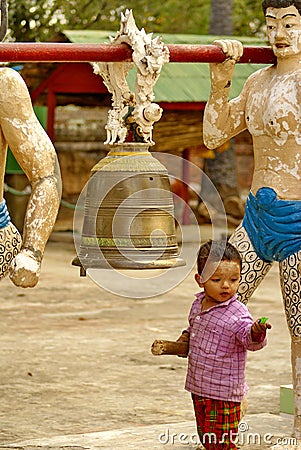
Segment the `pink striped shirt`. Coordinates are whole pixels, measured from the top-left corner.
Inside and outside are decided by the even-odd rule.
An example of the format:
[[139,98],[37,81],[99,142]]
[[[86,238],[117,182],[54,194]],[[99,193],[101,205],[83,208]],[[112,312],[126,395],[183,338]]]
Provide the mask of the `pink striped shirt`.
[[255,351],[264,347],[267,343],[265,333],[261,335],[260,342],[252,342],[251,333],[251,328],[253,321],[252,317],[245,305],[238,301],[236,296],[209,309],[201,313],[201,307],[204,296],[203,292],[196,295],[196,299],[192,305],[189,316],[189,326],[187,330],[190,334],[188,361],[188,368],[185,389],[197,395],[208,398],[240,402],[246,394],[248,389],[245,377],[247,350]]

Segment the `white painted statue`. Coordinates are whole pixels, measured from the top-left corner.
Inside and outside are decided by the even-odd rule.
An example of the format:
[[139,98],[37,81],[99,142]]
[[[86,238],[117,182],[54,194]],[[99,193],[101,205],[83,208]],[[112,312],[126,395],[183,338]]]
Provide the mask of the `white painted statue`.
[[294,435],[301,440],[301,191],[301,5],[301,1],[279,0],[264,0],[262,4],[266,19],[268,39],[278,60],[275,65],[260,70],[250,76],[238,97],[228,102],[228,98],[235,62],[239,60],[243,52],[242,44],[238,41],[226,40],[214,41],[228,57],[224,62],[210,65],[211,75],[211,91],[204,118],[204,141],[207,147],[214,149],[247,128],[253,137],[254,157],[254,174],[250,193],[246,204],[245,215],[242,223],[234,233],[230,240],[241,252],[244,262],[239,292],[242,302],[246,303],[269,270],[274,261],[279,262],[280,279],[286,315],[291,338],[292,363],[295,406]]
[[[1,170],[0,187],[0,279],[8,274],[15,285],[22,287],[32,287],[36,285],[39,279],[41,262],[46,244],[55,222],[60,202],[61,190],[61,180],[59,167],[55,151],[51,141],[35,116],[28,90],[21,76],[11,68],[0,68],[0,166]],[[22,239],[16,227],[11,223],[3,195],[6,158],[8,145],[30,182],[31,186],[31,193],[26,212]]]

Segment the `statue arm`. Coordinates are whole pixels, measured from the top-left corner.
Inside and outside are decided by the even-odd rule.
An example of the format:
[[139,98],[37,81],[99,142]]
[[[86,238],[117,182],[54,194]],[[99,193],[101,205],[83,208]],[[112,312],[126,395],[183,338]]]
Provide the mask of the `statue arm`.
[[245,107],[248,88],[248,82],[245,86],[239,97],[229,101],[229,95],[236,61],[241,57],[243,50],[242,44],[238,41],[230,41],[215,41],[215,43],[221,47],[227,58],[223,63],[216,63],[210,64],[210,70],[211,86],[210,95],[204,113],[203,132],[204,142],[207,147],[211,149],[215,149],[234,136],[246,128],[245,115]]
[[22,253],[36,262],[39,269],[46,243],[53,228],[56,219],[61,197],[61,180],[59,167],[55,150],[48,136],[40,124],[34,113],[27,88],[22,78],[14,71],[9,68],[0,73],[0,79],[2,94],[0,94],[0,124],[5,141],[28,178],[32,189],[25,217],[23,236]]

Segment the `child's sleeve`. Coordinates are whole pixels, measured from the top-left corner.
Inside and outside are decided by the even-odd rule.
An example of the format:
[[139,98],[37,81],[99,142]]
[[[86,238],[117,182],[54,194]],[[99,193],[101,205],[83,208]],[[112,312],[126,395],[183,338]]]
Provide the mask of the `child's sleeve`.
[[183,331],[183,333],[186,332],[190,334],[192,324],[198,310],[199,312],[200,308],[200,302],[198,298],[196,298],[193,303],[190,310],[188,318],[188,322],[189,324],[187,328]]
[[257,339],[255,343],[252,338],[251,329],[253,323],[253,319],[251,315],[247,312],[239,317],[237,319],[235,323],[235,332],[237,340],[248,350],[252,351],[256,351],[261,349],[267,345],[266,333],[262,333],[259,339]]

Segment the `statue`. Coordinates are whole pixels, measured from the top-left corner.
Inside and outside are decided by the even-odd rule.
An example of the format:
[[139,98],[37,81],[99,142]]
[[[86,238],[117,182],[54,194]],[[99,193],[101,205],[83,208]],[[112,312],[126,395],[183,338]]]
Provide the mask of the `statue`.
[[[133,62],[127,63],[93,63],[94,72],[101,75],[107,88],[112,95],[112,108],[109,112],[106,128],[107,134],[107,139],[105,143],[111,145],[124,143],[129,136],[135,142],[147,143],[153,146],[152,134],[153,124],[161,119],[162,111],[158,104],[153,103],[154,96],[153,89],[160,75],[162,67],[169,59],[169,52],[167,47],[163,45],[160,36],[152,40],[152,33],[146,34],[145,29],[139,30],[136,25],[131,10],[126,10],[125,14],[121,13],[121,23],[120,30],[113,40],[111,37],[111,44],[127,43],[133,50]],[[135,66],[137,70],[134,92],[131,92],[126,79],[129,69]]]
[[254,174],[250,193],[246,203],[244,219],[230,239],[240,252],[244,261],[239,291],[241,301],[246,303],[275,261],[279,262],[280,279],[287,321],[291,337],[292,365],[295,403],[294,432],[296,439],[301,440],[301,251],[301,131],[300,127],[301,113],[300,107],[301,89],[301,2],[297,0],[264,0],[262,4],[267,26],[267,35],[277,60],[275,65],[261,69],[249,77],[238,97],[228,102],[228,97],[235,64],[244,52],[241,42],[229,40],[214,41],[223,51],[227,57],[224,63],[210,64],[211,80],[211,90],[204,117],[204,142],[209,149],[214,149],[247,128],[253,137],[254,157]]
[[[1,170],[0,189],[0,279],[9,273],[12,281],[16,286],[25,287],[33,287],[38,283],[41,263],[46,243],[53,228],[60,203],[61,191],[61,178],[55,150],[49,138],[36,117],[33,110],[28,90],[22,78],[15,70],[8,68],[0,68],[0,166]],[[11,222],[3,195],[4,189],[4,175],[7,150],[8,145],[30,182],[31,186],[31,193],[25,217],[23,235],[23,240],[17,229]]]

